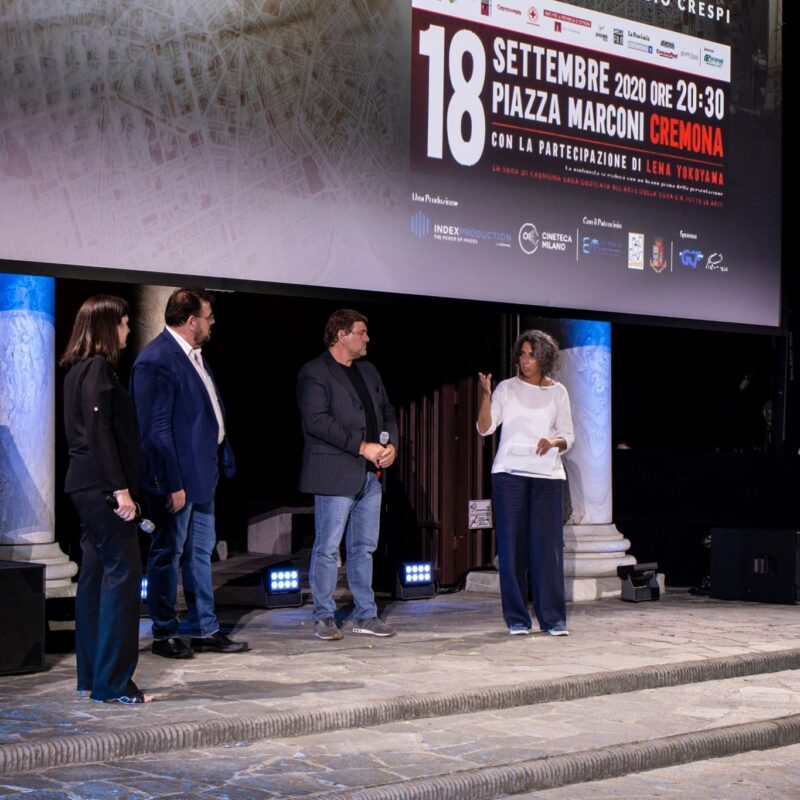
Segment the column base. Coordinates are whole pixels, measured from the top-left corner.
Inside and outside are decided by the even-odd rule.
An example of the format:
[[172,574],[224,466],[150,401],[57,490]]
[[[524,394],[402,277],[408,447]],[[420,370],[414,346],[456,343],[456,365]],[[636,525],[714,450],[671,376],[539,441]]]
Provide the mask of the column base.
[[45,581],[45,593],[46,599],[67,598],[75,598],[78,584],[68,580],[59,580]]
[[[621,582],[617,574],[617,566],[637,564],[635,557],[625,554],[631,543],[621,535],[613,523],[589,525],[565,525],[564,530],[564,563],[566,599],[571,602],[587,602],[605,598],[621,596]],[[494,594],[499,594],[499,573],[494,571],[468,573],[464,590]]]
[[[51,533],[49,542],[33,543],[0,544],[0,560],[39,563],[45,565],[45,594],[47,598],[56,597],[74,597],[78,586],[70,580],[78,571],[78,565],[74,562],[70,561],[53,539]],[[36,538],[34,534],[31,538]]]
[[630,546],[630,542],[621,535],[613,523],[588,525],[565,525],[564,530],[564,569],[566,579],[612,579],[618,582],[617,567],[636,564],[634,556],[626,555],[626,551]]
[[491,571],[472,571],[467,574],[465,582],[464,591],[500,595],[499,580],[499,573],[493,570]]
[[617,577],[565,577],[565,594],[568,602],[588,602],[606,598],[621,597],[621,580]]
[[[621,580],[617,577],[603,577],[583,578],[565,577],[565,597],[568,602],[588,602],[608,598],[621,597]],[[479,572],[471,572],[466,576],[465,591],[499,595],[500,591],[499,582],[499,573],[492,571],[483,571]]]

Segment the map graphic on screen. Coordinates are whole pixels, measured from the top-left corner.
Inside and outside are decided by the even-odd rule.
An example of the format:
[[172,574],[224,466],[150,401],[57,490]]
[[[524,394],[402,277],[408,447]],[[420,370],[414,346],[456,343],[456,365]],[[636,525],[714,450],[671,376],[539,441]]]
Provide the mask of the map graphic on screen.
[[352,0],[335,4],[296,0],[194,0],[166,5],[158,1],[12,0],[0,12],[0,214],[0,259],[49,264],[56,275],[60,264],[406,294],[774,327],[780,323],[781,44],[769,2],[662,0],[559,2],[552,0]]

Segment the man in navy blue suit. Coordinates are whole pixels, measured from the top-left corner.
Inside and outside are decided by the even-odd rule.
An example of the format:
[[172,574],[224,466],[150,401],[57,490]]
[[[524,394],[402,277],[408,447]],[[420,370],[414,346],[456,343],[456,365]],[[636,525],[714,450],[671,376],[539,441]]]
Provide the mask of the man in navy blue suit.
[[[224,407],[212,375],[202,357],[202,346],[209,341],[215,320],[211,305],[213,297],[200,288],[180,288],[169,297],[165,313],[166,329],[142,350],[133,367],[131,386],[141,430],[145,470],[144,489],[154,498],[153,513],[157,527],[153,535],[147,570],[149,611],[152,621],[154,653],[169,658],[191,658],[194,652],[243,652],[249,649],[247,643],[233,641],[220,631],[215,612],[210,558],[216,541],[214,499],[219,470],[229,478],[235,471],[235,460],[225,434]],[[191,641],[190,648],[178,637],[179,622],[176,610],[177,578],[181,569]]]
[[297,397],[303,427],[304,447],[299,490],[315,495],[315,540],[312,552],[309,576],[313,600],[314,635],[323,640],[337,640],[343,638],[334,618],[336,607],[333,597],[338,575],[337,558],[341,541],[344,535],[347,558],[347,577],[355,607],[352,621],[348,626],[353,633],[385,637],[394,635],[394,629],[379,618],[372,587],[373,554],[378,544],[382,495],[382,474],[395,460],[398,435],[396,417],[377,369],[363,358],[368,350],[367,318],[352,309],[340,309],[332,314],[326,326],[324,337],[327,350],[303,367],[298,374]]

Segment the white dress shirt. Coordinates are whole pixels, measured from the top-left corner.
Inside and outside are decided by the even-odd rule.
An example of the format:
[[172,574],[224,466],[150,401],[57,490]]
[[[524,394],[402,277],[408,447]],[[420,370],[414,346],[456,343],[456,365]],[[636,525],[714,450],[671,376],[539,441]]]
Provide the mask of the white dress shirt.
[[218,444],[222,443],[225,437],[225,431],[224,420],[216,387],[210,375],[204,365],[200,348],[195,348],[169,326],[165,328],[173,336],[187,356],[203,382],[210,399],[218,425]]

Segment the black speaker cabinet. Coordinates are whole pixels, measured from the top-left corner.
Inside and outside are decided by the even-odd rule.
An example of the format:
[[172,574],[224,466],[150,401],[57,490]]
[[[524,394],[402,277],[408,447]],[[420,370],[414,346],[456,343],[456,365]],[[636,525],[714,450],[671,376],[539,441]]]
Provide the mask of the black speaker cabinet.
[[746,529],[713,529],[711,533],[711,581],[710,596],[718,599],[751,601],[781,604],[797,604],[800,600],[800,531],[790,530]]
[[44,582],[44,564],[7,561],[0,560],[0,675],[38,671],[45,669],[45,642],[46,620]]

